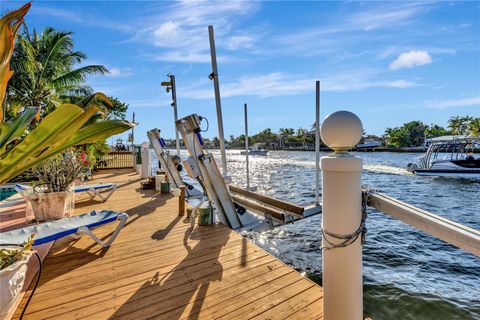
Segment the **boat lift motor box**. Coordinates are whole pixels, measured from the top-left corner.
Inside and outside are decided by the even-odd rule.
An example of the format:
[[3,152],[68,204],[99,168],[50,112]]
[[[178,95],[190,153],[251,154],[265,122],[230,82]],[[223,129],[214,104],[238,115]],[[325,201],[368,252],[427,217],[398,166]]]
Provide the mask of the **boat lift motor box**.
[[185,168],[187,173],[191,178],[195,179],[201,175],[200,169],[199,169],[197,164],[192,156],[190,156],[185,160],[183,162],[184,168]]

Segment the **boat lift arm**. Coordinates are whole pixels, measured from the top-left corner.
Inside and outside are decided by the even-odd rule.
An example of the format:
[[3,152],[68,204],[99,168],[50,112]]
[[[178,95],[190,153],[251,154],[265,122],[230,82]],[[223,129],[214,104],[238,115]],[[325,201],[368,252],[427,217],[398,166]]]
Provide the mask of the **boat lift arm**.
[[[182,180],[178,171],[172,160],[169,151],[164,150],[165,143],[160,136],[160,129],[153,129],[149,131],[148,130],[147,135],[156,154],[158,159],[160,162],[162,167],[166,172],[168,176],[169,180],[173,185],[174,188],[180,188],[180,186],[185,185]],[[187,191],[188,194],[188,188]]]
[[226,185],[224,180],[220,173],[214,158],[212,154],[208,153],[203,150],[203,141],[201,135],[200,125],[201,119],[198,115],[194,114],[177,120],[176,125],[178,130],[181,134],[184,142],[189,152],[200,172],[201,178],[203,182],[203,186],[214,208],[218,215],[220,222],[233,229],[237,229],[242,227],[242,223],[238,215]]

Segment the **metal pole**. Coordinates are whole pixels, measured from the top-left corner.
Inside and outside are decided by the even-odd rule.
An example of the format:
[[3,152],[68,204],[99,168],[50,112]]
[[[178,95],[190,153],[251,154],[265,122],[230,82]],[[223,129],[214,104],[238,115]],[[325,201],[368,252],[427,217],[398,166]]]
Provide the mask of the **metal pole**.
[[[177,106],[176,91],[175,76],[170,74],[172,92],[172,96],[174,112],[174,117],[175,123],[178,119]],[[179,133],[177,128],[175,124],[175,126],[176,146],[176,151],[178,156],[180,156],[180,150]]]
[[133,127],[132,125],[132,144],[131,142],[132,148],[132,153],[135,154],[134,145],[134,134],[135,120],[135,112],[133,112],[132,122],[134,125]]
[[321,158],[322,178],[322,279],[324,293],[323,304],[324,320],[363,320],[362,251],[362,190],[361,185],[362,159],[351,155],[347,151],[356,145],[362,136],[362,125],[360,119],[352,113],[345,111],[340,111],[327,116],[324,120],[321,127],[321,138],[335,153]]
[[320,179],[320,81],[316,81],[316,109],[315,132],[315,151],[316,155],[315,172],[315,206],[319,207],[320,203],[319,199]]
[[135,118],[135,112],[133,112],[132,120],[132,124],[133,122],[134,126],[132,126],[132,132],[131,134],[132,138],[131,145],[131,149],[133,160],[133,162],[135,170],[136,170],[136,167],[137,163],[135,153],[134,140],[134,136]]
[[222,114],[220,94],[217,65],[213,26],[208,26],[210,45],[211,57],[212,69],[214,85],[215,96],[217,117],[219,136],[220,147],[222,166],[222,175],[225,177],[227,174],[227,163],[226,159],[225,146],[223,124],[223,119]]
[[249,170],[249,151],[248,132],[248,120],[247,109],[247,105],[245,102],[244,107],[245,129],[245,142],[246,162],[246,173],[247,187],[248,191],[250,189]]

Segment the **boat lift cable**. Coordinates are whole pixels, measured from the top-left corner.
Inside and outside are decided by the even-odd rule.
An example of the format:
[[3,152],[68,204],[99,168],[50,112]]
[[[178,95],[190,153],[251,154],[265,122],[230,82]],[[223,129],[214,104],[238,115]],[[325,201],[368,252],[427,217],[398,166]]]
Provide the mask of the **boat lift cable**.
[[[26,302],[20,315],[19,320],[22,320],[24,316],[30,302],[38,286],[40,279],[42,271],[42,263],[41,259],[39,255],[36,251],[33,251],[37,259],[39,267],[38,271],[38,275],[29,297]],[[18,244],[0,244],[3,246],[18,246]]]
[[[349,234],[338,234],[328,231],[324,228],[322,223],[321,229],[322,237],[322,249],[331,250],[333,249],[346,247],[352,244],[360,237],[361,237],[362,246],[365,242],[365,237],[367,230],[366,225],[367,211],[367,207],[369,195],[372,190],[368,187],[364,186],[362,194],[362,216],[360,224],[358,228],[353,232]],[[332,238],[340,241],[339,243],[335,243],[328,238]]]

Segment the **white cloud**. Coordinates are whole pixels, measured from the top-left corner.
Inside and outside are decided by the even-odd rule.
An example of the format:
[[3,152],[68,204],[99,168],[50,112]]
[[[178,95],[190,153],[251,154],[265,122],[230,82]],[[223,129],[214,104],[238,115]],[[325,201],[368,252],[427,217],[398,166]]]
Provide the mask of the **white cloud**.
[[381,28],[396,26],[402,23],[407,23],[415,16],[426,12],[429,10],[425,3],[417,2],[400,2],[398,3],[389,3],[386,5],[380,6],[376,4],[369,9],[364,10],[350,16],[347,20],[351,25],[364,30],[369,31]]
[[135,39],[150,43],[156,47],[163,49],[162,54],[154,56],[154,60],[159,60],[175,62],[200,63],[210,62],[209,50],[208,25],[215,25],[215,39],[217,48],[224,47],[231,50],[252,47],[256,40],[255,36],[243,34],[241,30],[234,35],[230,35],[233,24],[241,17],[258,9],[258,3],[249,1],[219,1],[214,3],[206,1],[182,1],[166,6],[162,3],[162,13],[147,19],[148,27],[142,27],[136,34]]
[[[286,96],[302,94],[313,91],[316,79],[312,77],[307,77],[300,75],[291,75],[281,72],[274,72],[266,74],[253,74],[240,77],[237,81],[227,82],[221,85],[221,97],[248,96],[267,97],[276,96]],[[378,80],[379,74],[371,70],[358,70],[332,76],[318,77],[321,81],[321,90],[329,92],[358,91],[373,87],[396,88],[402,89],[417,86],[417,83],[401,79],[395,80]],[[180,92],[185,92],[184,96],[193,99],[206,99],[213,98],[214,95],[212,87],[208,80],[203,80],[192,86],[185,88],[181,88]]]
[[397,80],[385,82],[387,87],[400,88],[409,88],[417,85],[416,83],[409,81],[399,79],[401,80]]
[[246,35],[237,35],[230,37],[226,42],[226,48],[230,50],[234,50],[244,48],[252,48],[256,40],[256,38],[252,36]]
[[390,70],[395,70],[405,68],[410,68],[423,65],[428,64],[432,62],[432,58],[427,51],[412,50],[412,51],[401,53],[397,59],[392,62],[389,66]]
[[447,100],[437,101],[427,101],[426,103],[427,107],[431,108],[440,109],[445,109],[455,107],[475,106],[479,106],[480,108],[480,96],[478,97],[462,99]]
[[109,72],[109,73],[106,74],[106,76],[111,77],[121,77],[119,78],[128,77],[132,75],[133,75],[133,70],[130,68],[119,68],[111,67],[113,68],[108,68]]
[[[331,56],[350,48],[357,51],[359,47],[364,48],[373,47],[378,43],[382,43],[385,39],[384,35],[373,36],[371,32],[390,29],[395,30],[400,26],[405,26],[414,23],[416,17],[430,10],[430,4],[422,2],[387,2],[384,4],[377,3],[373,4],[368,3],[359,10],[351,10],[343,12],[336,18],[319,26],[311,26],[300,30],[296,30],[277,36],[273,37],[273,44],[281,46],[275,50],[275,53],[281,52],[285,54],[293,54],[301,56],[315,56],[324,55]],[[353,2],[352,6],[356,6]]]

